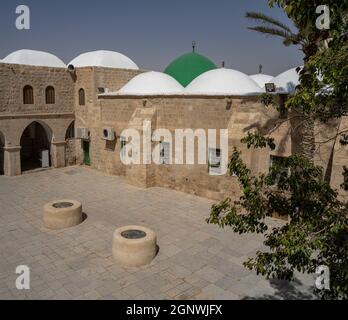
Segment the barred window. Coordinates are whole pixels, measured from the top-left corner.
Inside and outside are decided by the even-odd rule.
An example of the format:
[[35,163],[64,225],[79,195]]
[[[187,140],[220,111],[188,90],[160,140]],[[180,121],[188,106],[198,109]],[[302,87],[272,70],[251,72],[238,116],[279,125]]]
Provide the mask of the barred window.
[[170,147],[171,149],[171,144],[168,142],[161,142],[160,147],[160,163],[163,164],[171,164],[171,152]]
[[127,138],[125,137],[120,137],[120,147],[121,151],[120,153],[121,159],[125,159],[127,154]]
[[52,86],[48,86],[46,89],[46,104],[55,104],[55,90]]
[[209,148],[209,164],[208,162],[209,174],[212,175],[221,175],[221,169],[222,171],[221,164],[221,149],[217,149]]
[[79,91],[79,104],[80,106],[84,106],[85,104],[85,90],[81,88]]
[[23,103],[26,104],[34,104],[34,96],[33,87],[32,87],[29,85],[28,85],[23,88]]
[[285,167],[285,163],[284,163],[287,158],[287,157],[278,156],[274,155],[270,155],[270,168],[274,166],[279,166],[280,168],[279,172],[275,178],[275,183],[278,183],[281,176],[285,176],[286,177],[288,176],[290,172],[289,168]]

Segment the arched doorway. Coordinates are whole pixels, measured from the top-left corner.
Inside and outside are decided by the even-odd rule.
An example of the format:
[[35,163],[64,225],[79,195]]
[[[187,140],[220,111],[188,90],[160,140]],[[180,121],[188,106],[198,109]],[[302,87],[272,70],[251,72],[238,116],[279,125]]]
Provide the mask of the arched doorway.
[[4,136],[0,131],[0,175],[4,175],[4,152],[5,140]]
[[46,168],[51,166],[51,161],[50,157],[52,134],[51,130],[45,125],[45,126],[38,122],[33,122],[25,129],[22,135],[20,143],[21,147],[21,167],[23,172],[40,168]]
[[75,136],[75,121],[72,121],[68,128],[66,132],[65,138],[66,144],[66,148],[65,152],[66,158],[66,165],[70,166],[76,164],[76,155]]

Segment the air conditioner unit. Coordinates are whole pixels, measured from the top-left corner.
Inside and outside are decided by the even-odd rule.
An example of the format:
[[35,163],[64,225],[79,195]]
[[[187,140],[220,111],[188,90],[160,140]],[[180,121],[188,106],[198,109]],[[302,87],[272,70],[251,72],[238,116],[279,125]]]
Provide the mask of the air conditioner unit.
[[78,127],[80,128],[76,128],[76,130],[75,135],[76,139],[80,139],[87,140],[89,139],[90,135],[88,128],[82,127]]
[[109,93],[109,89],[105,87],[98,87],[98,94],[100,94]]
[[102,133],[102,138],[105,140],[110,141],[114,141],[115,139],[115,132],[113,128],[103,128]]
[[266,83],[265,85],[265,89],[266,93],[272,93],[276,92],[276,87],[274,83]]

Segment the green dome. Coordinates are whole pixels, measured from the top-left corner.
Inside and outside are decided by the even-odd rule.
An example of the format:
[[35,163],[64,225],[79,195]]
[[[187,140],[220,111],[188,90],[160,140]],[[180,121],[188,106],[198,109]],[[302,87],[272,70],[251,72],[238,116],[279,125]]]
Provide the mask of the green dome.
[[203,73],[218,68],[212,61],[205,57],[201,55],[194,52],[190,52],[192,53],[185,54],[181,56],[176,59],[165,69],[164,73],[169,75],[176,79],[179,83],[185,87],[192,81],[197,77]]

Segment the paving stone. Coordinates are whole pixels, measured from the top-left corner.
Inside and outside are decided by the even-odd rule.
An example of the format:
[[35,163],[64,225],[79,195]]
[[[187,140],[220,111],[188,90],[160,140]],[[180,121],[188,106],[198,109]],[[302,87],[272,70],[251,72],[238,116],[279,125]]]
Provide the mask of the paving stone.
[[[292,287],[264,280],[243,267],[243,262],[258,249],[263,248],[261,235],[238,235],[229,230],[222,230],[205,222],[213,202],[205,199],[163,188],[142,189],[128,185],[123,178],[108,175],[83,167],[72,167],[33,173],[14,178],[0,176],[0,299],[151,299],[253,299],[259,297],[289,298],[309,296],[313,288],[313,277],[300,277],[301,281]],[[139,268],[123,268],[113,260],[111,251],[112,233],[116,228],[128,224],[139,224],[148,226],[157,232],[160,249],[158,255],[150,265]],[[42,223],[42,207],[46,202],[59,198],[71,198],[82,202],[87,219],[78,226],[64,230],[47,230]],[[15,289],[15,269],[19,264],[29,265],[31,273],[31,289],[25,292]],[[271,220],[274,226],[278,221]],[[73,170],[74,174],[69,174]]]

